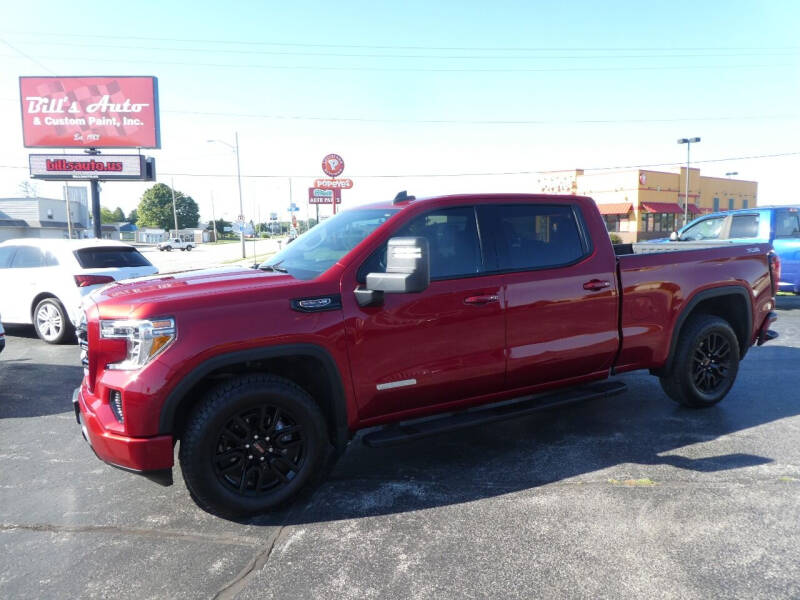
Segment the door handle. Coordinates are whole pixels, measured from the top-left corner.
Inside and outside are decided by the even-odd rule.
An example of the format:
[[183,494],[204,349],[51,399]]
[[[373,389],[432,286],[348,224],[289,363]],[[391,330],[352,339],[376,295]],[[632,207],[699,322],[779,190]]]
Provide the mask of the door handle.
[[483,305],[499,301],[499,296],[495,295],[479,295],[477,296],[471,296],[464,299],[464,304],[477,305]]
[[583,284],[583,289],[591,291],[600,291],[610,287],[611,283],[606,280],[593,279]]

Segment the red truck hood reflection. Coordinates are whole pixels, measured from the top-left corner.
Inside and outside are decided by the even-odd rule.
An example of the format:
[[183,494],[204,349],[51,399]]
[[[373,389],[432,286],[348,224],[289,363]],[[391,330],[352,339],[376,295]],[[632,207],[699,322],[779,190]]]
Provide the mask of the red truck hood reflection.
[[124,303],[158,302],[164,300],[176,301],[183,298],[251,291],[255,288],[262,289],[302,283],[288,274],[263,271],[244,267],[226,267],[193,271],[142,278],[111,284],[92,294],[92,299],[99,303],[109,300],[115,304]]

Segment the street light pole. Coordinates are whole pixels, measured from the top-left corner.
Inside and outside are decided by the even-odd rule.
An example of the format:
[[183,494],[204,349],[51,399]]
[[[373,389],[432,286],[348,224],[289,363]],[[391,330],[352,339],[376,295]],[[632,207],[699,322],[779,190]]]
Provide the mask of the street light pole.
[[[244,219],[242,192],[241,180],[240,163],[238,132],[235,132],[235,148],[237,171],[237,175],[240,210],[240,219]],[[240,234],[242,258],[246,258],[244,235],[244,227],[242,226]]]
[[174,185],[174,179],[171,179],[172,201],[174,219],[175,231],[175,237],[179,236],[178,235],[178,222],[176,208],[175,190]]
[[[232,149],[235,154],[236,158],[237,177],[240,209],[239,214],[242,222],[244,218],[242,191],[241,181],[240,162],[238,132],[235,132],[235,141],[234,146],[228,143],[220,140],[206,140],[210,143],[216,142],[227,146]],[[240,231],[240,235],[242,258],[246,258],[243,225]]]
[[690,148],[692,143],[698,143],[702,140],[699,136],[692,138],[684,138],[678,139],[677,144],[687,144],[687,162],[686,177],[685,192],[684,215],[684,227],[688,222],[688,214],[689,192],[690,166]]

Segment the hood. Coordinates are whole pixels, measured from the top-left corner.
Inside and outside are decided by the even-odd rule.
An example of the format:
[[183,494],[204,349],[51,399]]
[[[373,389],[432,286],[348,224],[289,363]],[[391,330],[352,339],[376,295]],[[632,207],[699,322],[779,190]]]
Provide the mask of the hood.
[[98,303],[123,304],[130,306],[146,303],[175,302],[200,296],[209,296],[235,294],[245,294],[256,289],[262,290],[270,288],[298,285],[304,283],[287,274],[263,271],[246,267],[237,266],[190,271],[165,275],[147,277],[110,284],[92,293],[92,300]]

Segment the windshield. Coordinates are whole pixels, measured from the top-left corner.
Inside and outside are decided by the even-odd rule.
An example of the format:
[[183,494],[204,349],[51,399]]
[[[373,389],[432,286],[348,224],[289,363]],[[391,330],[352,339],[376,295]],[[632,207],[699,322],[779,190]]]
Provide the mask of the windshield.
[[299,279],[306,280],[315,278],[327,270],[394,214],[398,211],[390,209],[355,209],[340,213],[316,226],[293,241],[281,251],[260,265],[260,269],[286,272]]

